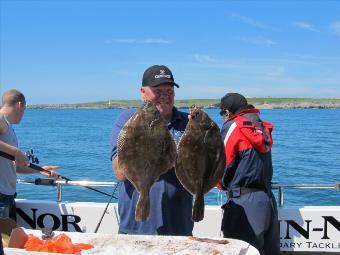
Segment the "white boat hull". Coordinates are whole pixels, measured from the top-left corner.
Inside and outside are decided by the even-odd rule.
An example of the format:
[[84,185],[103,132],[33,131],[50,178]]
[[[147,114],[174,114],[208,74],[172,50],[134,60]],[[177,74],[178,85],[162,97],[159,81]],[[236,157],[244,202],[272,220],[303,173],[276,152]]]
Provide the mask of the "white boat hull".
[[[281,251],[330,252],[340,253],[340,206],[310,206],[305,207],[285,207],[279,208],[280,232]],[[17,218],[18,224],[26,228],[33,229],[39,229],[45,227],[50,227],[56,230],[73,232],[78,231],[90,233],[94,232],[107,204],[104,203],[78,202],[74,203],[46,201],[24,200],[17,200]],[[218,206],[206,206],[204,220],[195,224],[193,235],[204,237],[221,237],[220,227],[222,216],[222,209]],[[117,204],[113,203],[108,207],[97,233],[117,234],[118,230],[118,209]]]

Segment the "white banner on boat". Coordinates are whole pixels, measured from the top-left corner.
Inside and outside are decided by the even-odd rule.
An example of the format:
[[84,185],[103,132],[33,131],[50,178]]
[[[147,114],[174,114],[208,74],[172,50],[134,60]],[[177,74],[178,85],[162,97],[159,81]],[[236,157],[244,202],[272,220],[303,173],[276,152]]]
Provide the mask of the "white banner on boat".
[[[311,251],[334,252],[340,252],[340,206],[315,206],[313,207],[287,207],[279,208],[280,232],[281,251]],[[26,228],[35,229],[40,229],[44,227],[49,227],[61,231],[94,232],[104,210],[106,203],[79,202],[75,203],[27,200],[17,200],[17,220],[20,225]],[[196,224],[193,232],[194,236],[207,237],[221,237],[220,227],[222,216],[222,211],[219,206],[206,206],[204,220]],[[98,230],[98,233],[116,234],[118,230],[117,204],[111,204],[108,209]]]
[[290,207],[279,209],[280,231],[280,241],[281,251],[317,251],[340,252],[340,206],[316,206],[312,207],[300,207],[302,208]]

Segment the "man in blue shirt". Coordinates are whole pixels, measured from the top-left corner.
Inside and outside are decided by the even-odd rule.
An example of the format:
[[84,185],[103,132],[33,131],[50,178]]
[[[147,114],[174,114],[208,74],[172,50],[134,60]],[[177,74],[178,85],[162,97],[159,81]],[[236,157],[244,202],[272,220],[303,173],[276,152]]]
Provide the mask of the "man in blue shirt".
[[[135,221],[135,209],[139,194],[131,183],[119,170],[117,157],[117,139],[120,131],[137,109],[128,109],[121,114],[116,120],[113,126],[110,139],[112,165],[117,179],[122,182],[118,202],[118,207],[120,219],[119,228],[120,233],[133,234],[177,235],[186,236],[192,234],[193,226],[193,222],[191,218],[192,212],[192,195],[184,189],[175,174],[174,168],[162,175],[152,186],[150,190],[150,215],[148,220],[140,222]],[[168,123],[168,129],[178,144],[188,122],[188,114],[177,110],[174,106],[174,87],[180,87],[174,81],[173,75],[169,68],[163,65],[155,65],[150,67],[144,72],[142,84],[140,91],[142,99],[152,101],[160,112],[163,117]]]

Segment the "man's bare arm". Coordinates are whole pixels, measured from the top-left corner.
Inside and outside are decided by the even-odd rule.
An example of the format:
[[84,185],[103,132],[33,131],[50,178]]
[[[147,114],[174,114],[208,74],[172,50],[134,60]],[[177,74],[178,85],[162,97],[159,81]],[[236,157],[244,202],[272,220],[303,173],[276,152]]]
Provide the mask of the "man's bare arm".
[[[21,166],[23,167],[28,164],[28,160],[24,153],[20,151],[20,149],[12,145],[6,143],[0,140],[0,151],[4,152],[15,157],[15,162],[17,166]],[[8,125],[3,116],[0,116],[0,134],[3,134],[7,132],[8,126]]]
[[20,151],[17,147],[10,145],[2,141],[0,141],[0,151],[4,152],[15,157],[15,162],[16,166],[24,167],[28,162],[28,160],[24,153]]
[[44,172],[42,171],[40,172],[31,168],[25,166],[23,167],[16,167],[16,172],[19,174],[35,174],[39,173],[45,176],[56,178],[57,177],[57,173],[54,172],[58,169],[59,169],[59,166],[53,166],[45,165],[47,166],[42,166],[42,168],[50,172]]

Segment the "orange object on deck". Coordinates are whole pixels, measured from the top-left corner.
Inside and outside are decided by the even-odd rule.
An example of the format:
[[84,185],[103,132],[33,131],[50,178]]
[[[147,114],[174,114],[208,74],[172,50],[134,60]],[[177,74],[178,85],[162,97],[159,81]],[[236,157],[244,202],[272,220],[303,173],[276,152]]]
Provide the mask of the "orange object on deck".
[[31,234],[28,235],[28,240],[26,242],[24,246],[24,250],[25,249],[29,251],[40,251],[41,248],[44,243],[44,241],[35,236]]
[[74,248],[73,252],[76,253],[82,251],[80,250],[85,250],[94,248],[91,244],[81,243],[75,243],[73,246],[73,250]]
[[60,234],[56,236],[51,239],[45,241],[29,233],[28,238],[28,239],[25,244],[24,247],[27,251],[38,251],[58,253],[67,254],[74,254],[80,252],[81,250],[85,250],[89,249],[94,248],[91,244],[81,243],[77,243],[73,244],[71,239],[65,234]]

